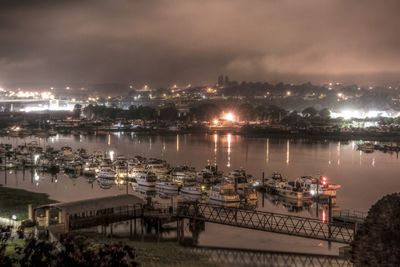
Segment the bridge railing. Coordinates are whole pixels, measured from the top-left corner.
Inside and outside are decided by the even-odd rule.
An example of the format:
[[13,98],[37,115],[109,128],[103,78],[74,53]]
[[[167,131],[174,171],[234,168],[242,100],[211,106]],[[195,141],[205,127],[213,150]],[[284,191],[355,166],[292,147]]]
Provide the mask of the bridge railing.
[[352,242],[354,234],[354,225],[343,223],[327,223],[317,219],[274,213],[261,211],[241,209],[216,205],[201,203],[191,203],[181,203],[178,207],[177,216],[221,224],[265,231],[303,237],[343,243],[347,244]]
[[365,220],[368,214],[368,212],[366,212],[358,211],[354,210],[345,209],[343,210],[334,211],[333,215],[339,217],[347,218],[352,219]]
[[139,204],[137,205],[133,205],[116,207],[112,209],[112,212],[108,211],[106,212],[101,210],[97,213],[93,215],[87,216],[74,217],[70,217],[69,222],[69,229],[76,229],[95,226],[100,225],[107,225],[111,223],[118,222],[125,220],[142,217],[143,215],[143,206]]
[[321,255],[300,253],[273,251],[264,251],[241,249],[215,247],[194,246],[185,248],[196,254],[203,256],[211,263],[221,264],[229,266],[250,266],[254,267],[269,266],[299,266],[306,267],[310,266],[321,267],[331,267],[335,266],[348,267],[353,266],[349,260],[336,256],[328,255]]

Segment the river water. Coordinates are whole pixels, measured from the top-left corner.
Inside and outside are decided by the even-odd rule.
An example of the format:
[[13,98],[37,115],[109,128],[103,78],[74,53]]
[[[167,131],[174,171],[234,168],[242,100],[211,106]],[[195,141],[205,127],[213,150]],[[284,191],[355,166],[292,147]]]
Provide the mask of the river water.
[[[380,152],[366,154],[356,150],[356,141],[342,142],[318,140],[319,141],[258,138],[251,138],[227,134],[223,135],[195,134],[158,136],[136,135],[132,133],[113,133],[87,136],[58,135],[45,140],[31,137],[22,139],[6,137],[0,138],[0,143],[10,143],[14,146],[35,140],[42,146],[52,146],[58,148],[66,145],[76,148],[85,148],[88,152],[99,151],[113,151],[115,155],[122,154],[128,157],[137,155],[164,159],[172,165],[190,165],[199,170],[209,163],[218,165],[219,169],[225,171],[242,168],[256,177],[261,177],[263,171],[267,177],[277,171],[290,180],[303,175],[326,175],[331,182],[341,184],[342,188],[337,193],[336,208],[367,211],[372,204],[385,195],[399,190],[398,172],[400,168],[400,162],[396,154],[387,154]],[[207,246],[219,246],[254,249],[290,251],[309,253],[337,254],[339,245],[320,241],[236,228],[213,224],[206,224],[206,230],[200,234],[199,244]],[[60,201],[70,201],[126,193],[125,186],[114,186],[110,189],[102,189],[95,183],[89,184],[86,178],[81,177],[73,179],[61,173],[55,179],[46,174],[26,172],[10,172],[0,174],[0,183],[10,187],[25,189],[30,191],[48,193],[52,199]],[[260,194],[256,209],[304,216],[317,217],[324,218],[326,214],[326,207],[281,201]],[[129,193],[140,194],[129,187]]]

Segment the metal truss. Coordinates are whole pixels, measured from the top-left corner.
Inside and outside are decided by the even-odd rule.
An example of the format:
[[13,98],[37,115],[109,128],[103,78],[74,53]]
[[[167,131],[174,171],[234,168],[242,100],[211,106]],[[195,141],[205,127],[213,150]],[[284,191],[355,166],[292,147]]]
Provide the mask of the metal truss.
[[317,219],[274,213],[253,210],[249,210],[202,203],[186,202],[188,203],[181,203],[178,207],[177,216],[183,218],[187,218],[220,224],[258,230],[277,233],[322,240],[348,244],[352,242],[354,234],[354,225],[343,223],[329,223],[323,222]]
[[211,247],[188,247],[190,251],[207,258],[210,263],[221,264],[225,266],[237,266],[242,267],[249,266],[253,267],[264,266],[278,267],[283,266],[326,267],[340,266],[341,267],[353,266],[351,262],[345,259],[343,259],[337,256],[321,255],[294,253],[285,252],[267,251],[247,250],[227,248]]

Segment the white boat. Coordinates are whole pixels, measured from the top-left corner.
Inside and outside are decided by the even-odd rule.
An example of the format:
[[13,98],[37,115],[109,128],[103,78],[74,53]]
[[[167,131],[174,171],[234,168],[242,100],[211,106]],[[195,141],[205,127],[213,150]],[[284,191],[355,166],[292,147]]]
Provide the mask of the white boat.
[[147,172],[145,169],[134,169],[128,172],[128,178],[131,179],[136,179],[136,178],[147,174],[148,170]]
[[85,176],[95,176],[96,174],[97,165],[93,163],[87,162],[86,162],[83,168],[82,173]]
[[98,181],[97,182],[100,187],[100,188],[105,189],[109,189],[114,185],[116,184],[115,180],[109,179],[100,178],[96,180]]
[[157,181],[157,177],[152,173],[151,172],[147,172],[145,173],[143,172],[137,175],[135,179],[136,179],[137,184],[140,186],[155,187]]
[[197,176],[195,171],[194,168],[193,168],[186,166],[179,166],[175,168],[174,168],[171,173],[172,179],[177,182],[182,184],[183,183],[192,182],[196,181]]
[[97,178],[102,179],[110,179],[114,180],[115,179],[117,175],[115,171],[108,167],[104,167],[106,168],[101,168],[99,172],[97,174]]
[[177,183],[173,182],[163,181],[159,181],[161,182],[156,182],[156,185],[155,185],[158,190],[177,191],[179,190],[179,185]]
[[301,187],[310,192],[312,196],[323,195],[332,196],[336,196],[336,190],[341,188],[341,186],[342,185],[329,183],[326,177],[324,176],[317,178],[310,176],[303,176],[299,178],[294,181],[302,186]]
[[287,181],[280,173],[273,173],[270,178],[265,179],[264,182],[264,186],[268,189],[270,189],[275,190],[278,184]]
[[203,193],[201,189],[201,188],[198,187],[193,185],[185,185],[187,186],[183,186],[180,190],[181,193],[184,194],[196,196],[201,196]]
[[232,185],[228,184],[223,184],[225,185],[221,185],[213,187],[212,190],[208,191],[208,196],[210,200],[222,202],[226,203],[227,202],[240,202],[240,198],[239,194],[235,193],[234,188]]
[[127,178],[129,173],[128,171],[128,167],[127,166],[123,166],[119,165],[115,167],[115,171],[116,171],[118,177],[121,178]]
[[159,178],[163,178],[167,177],[170,170],[168,166],[165,161],[153,159],[151,159],[147,162],[146,166],[146,170],[147,170],[153,173]]
[[365,142],[367,143],[359,144],[358,146],[358,150],[368,153],[370,153],[374,152],[375,148],[374,144],[369,142]]
[[206,167],[196,174],[198,182],[199,181],[205,183],[215,183],[220,181],[222,177],[222,172],[218,171],[218,170],[217,166],[209,165],[206,166]]
[[248,180],[250,176],[247,175],[244,170],[233,170],[235,171],[231,171],[225,179],[228,183],[234,184],[237,188],[239,190],[243,190],[249,186],[250,184]]
[[309,191],[306,190],[301,187],[299,183],[293,182],[280,182],[282,183],[278,183],[275,189],[275,192],[279,195],[283,197],[295,199],[309,199],[312,197]]
[[243,193],[244,199],[245,197],[246,201],[248,201],[252,202],[253,201],[257,201],[258,199],[257,193],[255,189],[251,188],[246,188]]
[[132,183],[132,186],[133,190],[142,194],[146,196],[144,197],[152,197],[156,196],[157,193],[155,188],[153,187],[151,187],[139,185]]

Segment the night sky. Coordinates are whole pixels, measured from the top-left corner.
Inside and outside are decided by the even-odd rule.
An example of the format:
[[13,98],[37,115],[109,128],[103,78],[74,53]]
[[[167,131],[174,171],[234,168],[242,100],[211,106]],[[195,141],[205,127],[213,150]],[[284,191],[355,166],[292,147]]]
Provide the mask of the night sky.
[[376,82],[397,81],[400,73],[400,1],[396,0],[261,0],[222,0],[196,1],[192,0],[138,1],[0,1],[0,85],[22,82],[39,84],[44,83],[85,82],[92,83],[115,82],[131,83],[137,86],[149,85],[156,86],[214,83],[219,74],[223,73],[236,80],[302,82],[310,81],[316,83],[330,81],[353,82]]

